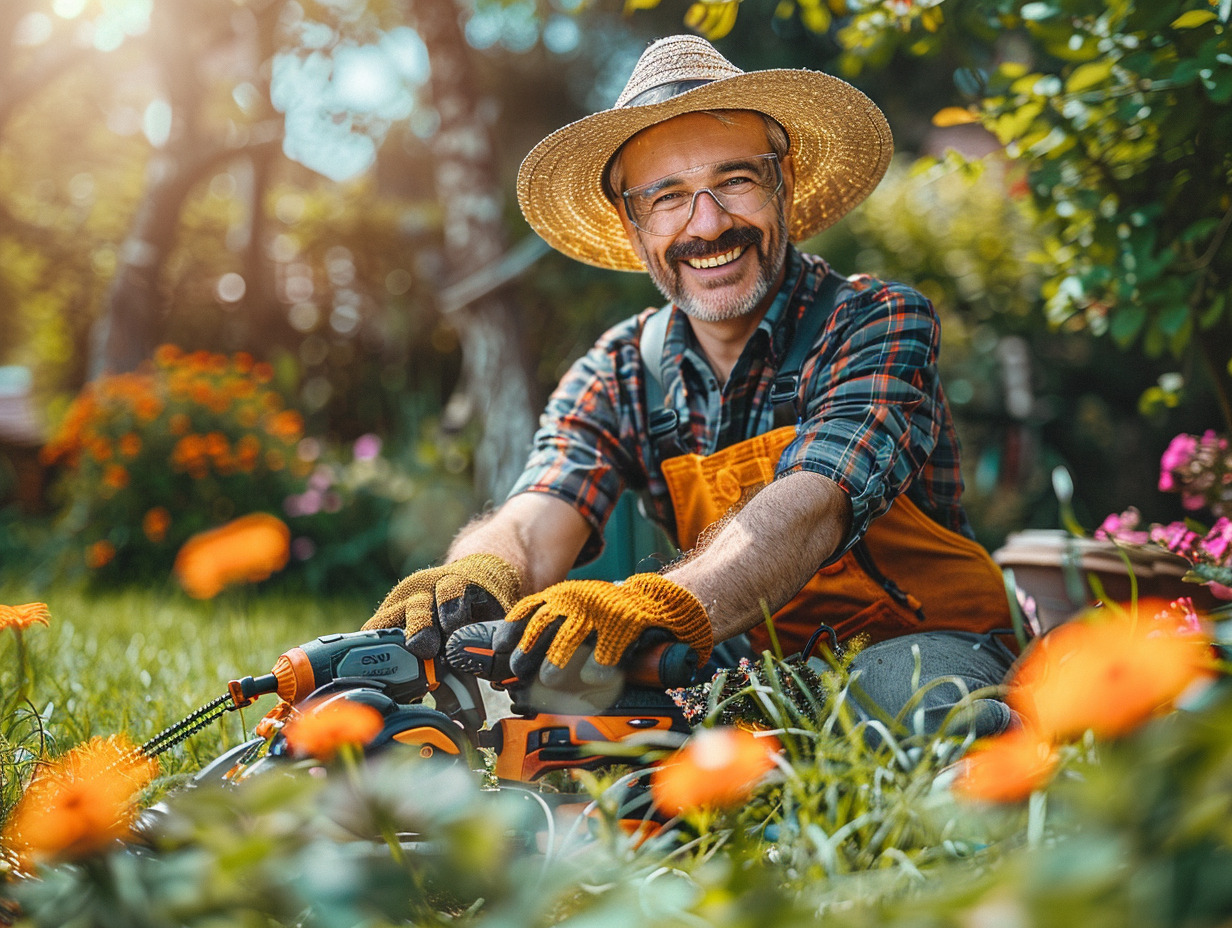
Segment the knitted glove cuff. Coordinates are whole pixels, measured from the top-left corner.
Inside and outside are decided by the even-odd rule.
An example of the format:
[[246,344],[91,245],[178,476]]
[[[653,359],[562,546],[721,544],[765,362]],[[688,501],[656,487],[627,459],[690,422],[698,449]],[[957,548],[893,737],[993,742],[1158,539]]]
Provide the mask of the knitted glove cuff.
[[661,575],[652,573],[643,573],[634,575],[622,584],[623,589],[634,591],[660,604],[662,608],[655,624],[661,626],[692,647],[699,653],[701,663],[708,659],[714,645],[712,624],[704,605],[692,592]]

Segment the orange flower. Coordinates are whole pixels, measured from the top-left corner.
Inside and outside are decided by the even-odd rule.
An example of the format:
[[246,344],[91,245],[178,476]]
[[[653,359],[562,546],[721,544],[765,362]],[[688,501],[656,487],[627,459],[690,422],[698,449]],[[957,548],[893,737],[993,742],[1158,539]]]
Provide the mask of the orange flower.
[[232,584],[261,581],[286,566],[289,556],[290,531],[281,520],[267,513],[252,513],[212,530],[200,533],[188,539],[177,554],[174,571],[181,585],[190,596],[201,599],[211,598]]
[[252,369],[252,374],[255,380],[259,383],[267,383],[273,380],[274,374],[274,368],[267,362],[257,362]]
[[294,753],[300,756],[311,756],[323,760],[330,760],[342,746],[347,744],[363,747],[372,741],[383,729],[384,719],[380,712],[372,706],[345,699],[335,698],[322,703],[310,704],[298,715],[285,725],[284,734]]
[[760,779],[775,766],[774,756],[781,746],[773,737],[759,737],[746,730],[727,727],[700,730],[678,751],[665,760],[652,772],[651,789],[657,805],[670,814],[678,814],[686,810],[703,806],[725,808],[739,804],[751,794]]
[[0,604],[0,630],[11,629],[19,632],[27,629],[36,623],[49,627],[49,612],[46,604],[36,602],[13,606]]
[[119,439],[118,444],[120,452],[124,457],[133,458],[139,454],[142,448],[142,440],[140,436],[133,432],[128,432]]
[[168,424],[168,428],[171,434],[179,436],[187,434],[191,428],[191,420],[187,414],[180,412],[173,414],[170,418]]
[[147,511],[143,518],[142,524],[143,532],[150,541],[157,544],[165,540],[167,531],[171,523],[171,517],[169,512],[165,507],[157,506]]
[[118,464],[109,464],[104,470],[102,480],[105,486],[114,492],[125,488],[129,485],[130,479],[129,472],[122,466]]
[[302,415],[294,410],[284,410],[271,417],[267,425],[267,429],[270,434],[288,441],[295,441],[302,435],[304,424]]
[[1186,626],[1182,618],[1168,612],[1154,618],[1145,617],[1153,613],[1144,602],[1136,615],[1101,608],[1059,627],[1033,642],[1011,679],[1009,702],[1043,737],[1062,740],[1077,737],[1090,728],[1099,736],[1111,737],[1126,733],[1158,712],[1170,708],[1181,694],[1211,671],[1209,636]]
[[140,754],[128,740],[114,737],[106,739],[96,738],[67,752],[62,758],[39,767],[4,828],[0,841],[26,867],[48,859],[81,857],[127,836],[137,810],[134,795],[158,774],[157,760]]
[[104,539],[93,543],[86,549],[85,556],[86,565],[92,569],[99,569],[112,561],[116,554],[116,549],[113,543]]
[[171,366],[182,357],[182,352],[177,346],[169,344],[159,345],[154,354],[154,359],[156,363],[162,366]]
[[960,796],[970,799],[1001,803],[1025,800],[1032,792],[1045,786],[1053,773],[1057,759],[1051,744],[1030,729],[1020,728],[977,742],[961,762],[954,790]]

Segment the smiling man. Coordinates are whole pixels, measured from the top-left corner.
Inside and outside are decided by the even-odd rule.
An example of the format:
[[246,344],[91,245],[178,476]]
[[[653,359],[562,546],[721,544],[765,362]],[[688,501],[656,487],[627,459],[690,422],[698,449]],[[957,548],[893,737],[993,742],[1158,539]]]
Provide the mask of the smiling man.
[[[915,682],[952,678],[927,690],[918,718],[930,729],[941,727],[964,692],[1000,683],[1014,655],[1003,643],[1010,621],[1000,573],[973,537],[962,507],[958,444],[936,368],[940,326],[932,306],[916,290],[863,275],[845,276],[793,246],[836,222],[878,185],[893,152],[890,131],[880,110],[853,86],[823,73],[800,70],[741,71],[700,38],[674,35],[647,48],[615,106],[553,132],[526,157],[518,178],[519,203],[532,228],[567,256],[613,270],[648,272],[668,303],[615,325],[571,368],[548,403],[524,473],[504,505],[462,530],[443,565],[413,574],[395,587],[365,627],[405,627],[412,650],[434,657],[452,632],[470,622],[499,620],[493,644],[519,678],[565,694],[607,687],[649,641],[675,639],[690,644],[705,665],[717,643],[745,640],[764,648],[768,611],[786,653],[803,649],[820,629],[862,646],[853,666],[872,703],[893,717],[908,703]],[[685,554],[658,573],[638,573],[620,583],[564,579],[569,569],[598,555],[606,519],[626,488],[636,489]],[[982,736],[1004,729],[1013,719],[1004,702],[980,698],[956,715]]]

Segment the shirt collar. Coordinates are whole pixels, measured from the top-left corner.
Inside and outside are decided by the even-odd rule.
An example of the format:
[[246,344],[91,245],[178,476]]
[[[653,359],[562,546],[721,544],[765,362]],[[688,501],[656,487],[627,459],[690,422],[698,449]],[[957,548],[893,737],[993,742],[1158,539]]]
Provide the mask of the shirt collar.
[[[786,258],[787,268],[780,286],[770,306],[751,336],[745,350],[752,348],[755,342],[765,344],[758,332],[764,332],[774,359],[778,358],[785,351],[796,321],[793,313],[787,310],[803,272],[803,264],[799,251],[789,243]],[[708,369],[703,359],[695,337],[684,313],[674,308],[669,323],[664,345],[664,361],[675,357],[694,366],[703,365],[698,371]]]

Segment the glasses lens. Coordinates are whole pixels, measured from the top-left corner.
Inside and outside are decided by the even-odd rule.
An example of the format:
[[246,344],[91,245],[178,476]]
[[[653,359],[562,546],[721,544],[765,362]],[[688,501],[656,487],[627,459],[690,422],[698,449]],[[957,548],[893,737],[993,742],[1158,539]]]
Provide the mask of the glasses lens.
[[747,216],[759,211],[780,189],[782,182],[777,156],[772,152],[751,157],[704,164],[625,191],[622,196],[630,219],[637,228],[650,234],[661,235],[675,234],[685,227],[693,213],[697,196],[703,193],[710,194],[724,210],[734,215]]

